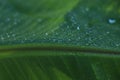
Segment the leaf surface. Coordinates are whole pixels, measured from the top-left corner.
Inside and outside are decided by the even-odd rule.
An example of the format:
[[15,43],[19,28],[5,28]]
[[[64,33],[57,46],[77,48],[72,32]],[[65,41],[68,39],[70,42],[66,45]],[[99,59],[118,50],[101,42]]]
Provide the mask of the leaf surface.
[[120,62],[119,64],[120,58],[120,36],[119,38],[120,30],[120,16],[119,18],[120,11],[119,0],[113,1],[115,0],[90,0],[92,1],[86,0],[25,0],[0,0],[0,80],[119,80],[120,72]]

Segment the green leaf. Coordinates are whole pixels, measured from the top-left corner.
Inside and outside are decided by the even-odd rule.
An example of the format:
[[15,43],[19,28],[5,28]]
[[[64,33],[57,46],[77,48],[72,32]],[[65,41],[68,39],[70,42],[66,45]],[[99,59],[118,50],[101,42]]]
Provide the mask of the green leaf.
[[[0,79],[3,80],[40,80],[38,79],[45,80],[79,80],[77,79],[84,80],[119,80],[119,73],[120,75],[119,68],[120,64],[119,62],[120,58],[119,54],[113,54],[116,53],[120,53],[120,51],[115,51],[103,50],[91,48],[85,48],[72,46],[72,47],[63,46],[53,45],[54,46],[46,45],[40,45],[38,46],[30,45],[34,47],[30,47],[23,46],[19,47],[13,46],[11,48],[9,47],[5,47],[0,49],[1,52],[0,56],[0,72],[1,76]],[[96,53],[95,51],[96,49]]]
[[0,80],[119,80],[120,72],[120,62],[119,64],[120,58],[120,39],[119,35],[120,31],[120,16],[119,18],[120,11],[119,0],[113,1],[115,0],[90,0],[92,1],[84,0],[28,0],[0,0],[0,58]]
[[[8,39],[10,40],[4,40],[6,41],[19,41],[23,40],[24,37],[31,38],[40,38],[44,36],[46,32],[47,33],[50,33],[58,28],[59,28],[59,24],[63,22],[64,21],[64,17],[70,10],[74,8],[74,7],[78,2],[78,0],[71,1],[67,0],[62,0],[58,2],[59,1],[53,0],[28,0],[27,3],[24,3],[24,0],[8,0],[2,1],[2,0],[0,1],[1,5],[0,12],[1,12],[0,16],[2,21],[1,20],[0,27],[2,28],[1,33],[3,38],[5,36],[9,37],[9,35],[13,36]],[[15,37],[16,40],[15,40],[12,38]],[[60,3],[57,5],[55,4]],[[8,14],[9,12],[9,16]]]

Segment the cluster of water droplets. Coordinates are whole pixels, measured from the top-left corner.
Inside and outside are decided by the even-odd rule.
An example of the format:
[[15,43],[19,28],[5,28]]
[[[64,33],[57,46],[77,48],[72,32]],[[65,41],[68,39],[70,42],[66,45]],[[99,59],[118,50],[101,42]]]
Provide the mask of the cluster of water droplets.
[[[108,25],[105,26],[101,25],[103,22],[104,24],[105,23],[103,17],[101,17],[101,14],[97,13],[97,10],[95,14],[95,12],[91,12],[91,9],[87,7],[83,6],[80,6],[79,8],[79,12],[74,11],[67,14],[67,17],[65,22],[62,23],[64,24],[60,24],[60,29],[53,32],[53,36],[52,33],[46,32],[42,34],[42,38],[41,39],[41,34],[38,33],[40,32],[27,32],[27,30],[26,26],[30,26],[31,21],[36,23],[36,25],[41,24],[43,20],[42,19],[38,17],[33,19],[31,19],[31,17],[26,16],[22,14],[15,12],[14,12],[10,14],[9,13],[11,9],[7,9],[9,10],[2,13],[1,12],[2,16],[0,16],[0,26],[1,30],[0,37],[0,41],[1,43],[8,42],[8,43],[12,42],[21,43],[39,42],[60,43],[71,44],[87,46],[93,46],[97,47],[101,46],[102,47],[107,47],[103,45],[111,46],[120,47],[119,41],[116,41],[116,42],[111,39],[110,40],[110,35],[112,38],[112,32],[108,30],[100,31],[102,29]],[[113,25],[117,23],[117,20],[114,18],[107,18],[106,20],[106,24]],[[95,24],[92,24],[92,26],[89,25],[89,22],[96,18],[101,18],[97,20],[99,21],[103,21],[98,23],[102,23],[99,25]],[[38,28],[38,26],[33,27],[36,28]],[[22,24],[24,27],[21,28]],[[28,21],[29,23],[29,24],[27,23]],[[32,30],[35,31],[37,30]]]
[[[89,13],[87,13],[91,10],[87,7],[83,9],[82,8],[81,13],[77,14],[73,12],[69,13],[67,19],[66,25],[63,26],[67,28],[62,31],[64,35],[65,36],[61,36],[61,39],[64,38],[63,40],[64,43],[65,41],[64,39],[67,38],[65,39],[69,42],[68,43],[72,44],[81,45],[90,46],[106,48],[111,47],[118,47],[120,46],[119,41],[118,43],[116,38],[116,40],[111,38],[112,36],[114,39],[114,34],[112,32],[113,25],[115,24],[116,27],[117,19],[115,18],[106,18],[106,19],[102,16],[96,12],[97,13],[92,13],[95,15],[89,15]],[[98,21],[99,22],[91,25],[89,25],[89,22],[93,19],[95,19],[95,17],[93,18],[91,18],[92,16],[97,16],[96,18],[99,18],[95,20],[94,21],[97,22],[98,19]],[[90,17],[91,20],[90,19],[86,19],[86,17]],[[85,16],[84,18],[79,16]],[[69,36],[70,35],[72,36]]]
[[[31,19],[31,17],[27,16],[17,12],[11,13],[9,15],[5,15],[8,14],[5,12],[6,14],[1,14],[0,17],[0,29],[1,27],[0,32],[0,44],[3,43],[7,43],[5,44],[10,43],[15,43],[13,42],[19,43],[34,42],[34,40],[37,38],[35,37],[42,34],[37,33],[39,32],[30,31],[28,33],[29,27],[29,26],[31,23],[32,22],[38,24],[39,24],[43,21],[42,20],[40,17]],[[47,36],[49,34],[47,33],[43,34]]]
[[16,34],[11,32],[7,33],[5,33],[0,35],[0,41],[2,42],[6,42],[4,41],[8,42],[6,41],[12,41],[16,40]]

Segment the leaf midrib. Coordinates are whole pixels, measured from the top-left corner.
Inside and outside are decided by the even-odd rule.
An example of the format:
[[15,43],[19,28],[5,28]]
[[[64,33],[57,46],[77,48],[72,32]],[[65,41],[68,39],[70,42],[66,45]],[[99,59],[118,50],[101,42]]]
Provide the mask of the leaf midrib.
[[118,50],[114,50],[104,49],[96,48],[86,47],[76,46],[62,45],[51,44],[47,44],[43,45],[45,44],[39,45],[34,45],[36,44],[32,45],[31,44],[29,45],[19,45],[15,46],[17,45],[11,46],[4,46],[2,47],[1,45],[0,50],[0,52],[17,51],[55,51],[59,52],[57,51],[68,52],[79,52],[88,53],[93,54],[91,53],[104,54],[112,54],[116,55],[120,54],[120,51]]

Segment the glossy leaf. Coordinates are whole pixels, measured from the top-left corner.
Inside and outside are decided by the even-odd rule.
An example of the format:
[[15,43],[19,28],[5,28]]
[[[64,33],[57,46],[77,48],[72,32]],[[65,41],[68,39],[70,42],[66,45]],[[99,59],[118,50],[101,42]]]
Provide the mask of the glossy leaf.
[[120,15],[119,17],[120,11],[119,0],[113,1],[115,0],[90,0],[92,1],[86,0],[25,0],[0,0],[0,46],[0,80],[119,80],[120,72],[120,62],[119,64],[120,58],[120,39],[119,35],[120,31]]

